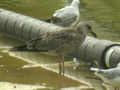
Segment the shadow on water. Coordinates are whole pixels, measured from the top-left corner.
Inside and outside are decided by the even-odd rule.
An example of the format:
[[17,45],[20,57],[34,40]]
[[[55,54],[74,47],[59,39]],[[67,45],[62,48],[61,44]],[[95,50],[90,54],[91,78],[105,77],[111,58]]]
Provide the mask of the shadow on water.
[[[7,48],[19,45],[21,42],[11,39],[8,37],[6,37],[2,34],[0,34],[0,85],[0,89],[4,89],[5,90],[6,87],[11,88],[8,90],[13,90],[17,88],[17,86],[19,90],[31,90],[37,89],[40,90],[80,90],[81,87],[81,90],[105,90],[101,84],[102,84],[101,80],[97,79],[95,79],[94,75],[89,70],[89,66],[83,62],[82,61],[79,68],[75,70],[73,68],[74,64],[71,60],[73,59],[66,60],[65,65],[65,75],[66,77],[58,75],[56,72],[58,72],[58,59],[56,56],[52,56],[45,54],[37,52],[9,52]],[[110,39],[110,40],[119,41],[120,35],[119,36],[120,30],[119,31],[120,25],[119,26],[120,15],[120,11],[119,13],[120,5],[119,7],[120,1],[116,0],[86,0],[81,0],[81,11],[80,9],[81,15],[81,20],[86,20],[92,23],[93,28],[97,33],[99,38]],[[56,9],[58,9],[64,6],[64,5],[68,5],[72,0],[42,0],[1,0],[0,3],[0,8],[2,8],[10,10],[30,16],[38,18],[42,20],[48,19]],[[38,65],[38,67],[28,68],[21,68],[25,65],[26,65],[30,63]],[[85,84],[90,84],[88,85]]]

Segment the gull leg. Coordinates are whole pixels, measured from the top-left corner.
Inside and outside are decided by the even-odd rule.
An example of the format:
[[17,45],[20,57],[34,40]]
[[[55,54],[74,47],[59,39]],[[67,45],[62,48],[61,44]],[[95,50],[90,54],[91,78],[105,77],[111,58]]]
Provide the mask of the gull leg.
[[64,56],[62,56],[62,73],[64,77]]
[[59,74],[64,76],[64,55],[60,54],[61,55],[58,55],[60,59],[59,62]]
[[60,76],[61,74],[61,66],[60,55],[58,54],[57,58],[58,56],[58,72]]
[[61,76],[62,68],[61,61],[59,61],[59,73]]

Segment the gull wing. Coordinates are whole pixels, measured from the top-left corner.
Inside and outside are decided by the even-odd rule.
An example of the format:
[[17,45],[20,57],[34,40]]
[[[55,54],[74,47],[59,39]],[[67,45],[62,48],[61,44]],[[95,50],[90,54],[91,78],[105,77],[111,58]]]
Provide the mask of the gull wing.
[[68,26],[73,23],[78,19],[76,18],[80,16],[77,15],[79,14],[77,10],[76,12],[76,9],[73,7],[68,7],[68,6],[59,10],[55,10],[57,11],[53,14],[54,19],[55,18],[59,20],[54,20],[58,22],[54,22],[54,21],[53,19],[53,23],[61,23],[62,24],[63,22],[64,25],[62,26],[67,25],[68,25]]

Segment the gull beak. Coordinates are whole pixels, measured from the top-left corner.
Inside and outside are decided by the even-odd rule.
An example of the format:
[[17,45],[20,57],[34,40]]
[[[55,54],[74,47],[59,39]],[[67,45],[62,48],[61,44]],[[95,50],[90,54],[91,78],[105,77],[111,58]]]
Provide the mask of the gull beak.
[[93,36],[93,37],[97,38],[97,34],[96,33],[92,31],[92,27],[88,24],[87,23],[87,27],[89,31]]
[[91,31],[90,33],[94,36],[93,37],[97,38],[97,34],[95,32]]

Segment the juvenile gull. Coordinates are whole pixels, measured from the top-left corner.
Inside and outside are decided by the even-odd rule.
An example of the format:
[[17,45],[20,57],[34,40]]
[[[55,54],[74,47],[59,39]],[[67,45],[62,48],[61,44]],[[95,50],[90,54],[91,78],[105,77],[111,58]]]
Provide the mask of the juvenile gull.
[[74,25],[78,24],[80,18],[80,14],[79,10],[80,2],[79,0],[73,0],[71,4],[69,6],[65,6],[65,7],[55,11],[51,19],[45,20],[48,22],[50,22],[60,26],[68,27],[69,26],[76,26]]
[[71,27],[65,28],[61,30],[58,30],[54,32],[48,32],[44,37],[33,39],[27,42],[25,45],[16,47],[13,49],[20,50],[27,50],[25,49],[30,50],[39,51],[52,52],[57,54],[57,56],[58,56],[62,59],[59,62],[59,70],[61,75],[61,71],[64,75],[64,56],[70,53],[75,49],[79,47],[83,42],[84,41],[87,34],[89,31],[92,35],[93,34],[94,37],[96,37],[96,34],[92,31],[91,27],[88,23],[84,22],[79,23],[76,27]]
[[109,69],[104,70],[106,69],[91,68],[92,71],[95,71],[95,75],[102,79],[103,80],[105,84],[111,85],[116,88],[115,89],[115,90],[119,90],[120,88],[120,62],[117,66],[117,67]]

